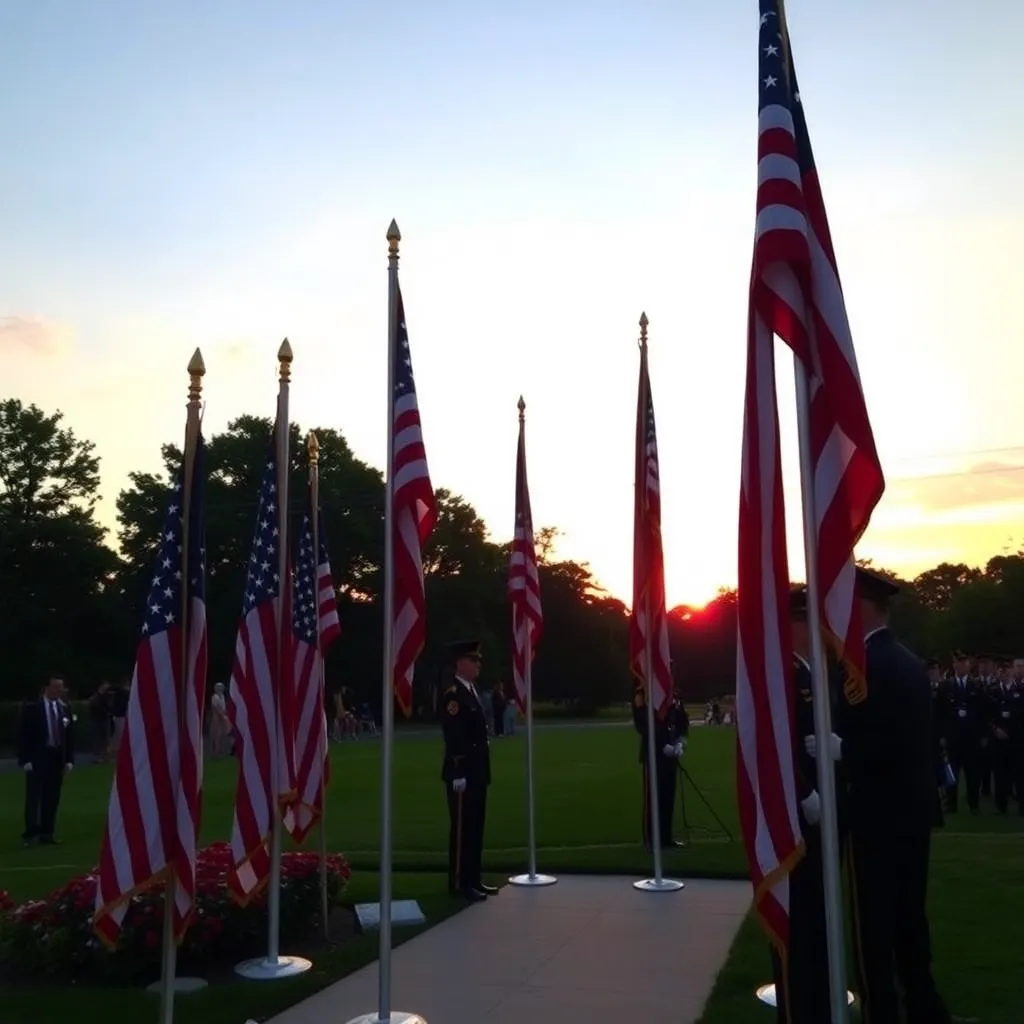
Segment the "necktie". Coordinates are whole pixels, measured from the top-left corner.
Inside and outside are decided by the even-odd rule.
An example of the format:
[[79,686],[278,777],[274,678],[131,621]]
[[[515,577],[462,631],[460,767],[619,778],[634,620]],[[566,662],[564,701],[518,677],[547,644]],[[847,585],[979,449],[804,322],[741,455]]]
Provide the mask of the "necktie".
[[50,726],[50,741],[52,746],[56,747],[59,742],[59,735],[56,704],[52,701],[48,702]]

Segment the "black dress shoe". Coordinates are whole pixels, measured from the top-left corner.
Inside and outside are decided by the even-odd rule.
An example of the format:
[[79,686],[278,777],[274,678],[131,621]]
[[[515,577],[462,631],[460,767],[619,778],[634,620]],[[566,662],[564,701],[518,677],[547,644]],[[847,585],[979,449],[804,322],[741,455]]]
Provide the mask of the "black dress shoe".
[[473,888],[488,896],[496,895],[499,891],[498,887],[481,883]]
[[663,844],[663,849],[670,850],[677,849],[685,847],[685,843],[677,840],[671,840]]
[[470,902],[481,902],[487,900],[487,895],[483,892],[474,888],[468,888],[461,891],[461,895]]
[[40,837],[39,842],[42,845],[59,845],[59,840],[58,840],[51,836],[44,837]]

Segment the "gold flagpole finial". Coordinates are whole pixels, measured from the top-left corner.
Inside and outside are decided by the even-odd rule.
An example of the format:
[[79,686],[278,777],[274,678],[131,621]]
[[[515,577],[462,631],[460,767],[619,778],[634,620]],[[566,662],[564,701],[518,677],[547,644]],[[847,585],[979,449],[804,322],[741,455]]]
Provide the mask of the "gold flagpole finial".
[[647,338],[649,321],[645,312],[642,312],[639,322],[640,332],[639,345],[644,348],[647,344]]
[[392,219],[387,232],[387,238],[389,245],[389,258],[394,259],[398,259],[399,255],[399,244],[401,240],[401,235],[396,220]]
[[282,342],[279,348],[277,356],[279,364],[279,380],[285,383],[289,383],[291,375],[291,364],[293,360],[293,353],[289,342],[286,337]]
[[517,406],[519,413],[519,418],[521,422],[524,420],[525,414],[525,410],[526,404],[523,397],[521,395],[518,400]]
[[188,364],[187,370],[190,376],[189,395],[189,403],[196,403],[200,401],[202,390],[202,380],[206,371],[205,364],[199,348],[197,348]]
[[307,446],[308,457],[310,465],[317,465],[319,460],[319,444],[318,439],[315,433],[310,431],[307,436],[306,442]]

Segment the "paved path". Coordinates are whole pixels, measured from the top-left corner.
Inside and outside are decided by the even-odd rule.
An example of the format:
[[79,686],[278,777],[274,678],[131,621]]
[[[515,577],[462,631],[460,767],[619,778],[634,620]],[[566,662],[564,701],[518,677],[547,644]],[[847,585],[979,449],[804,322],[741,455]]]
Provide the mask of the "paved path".
[[[749,883],[694,880],[678,893],[648,893],[634,890],[628,877],[564,876],[555,886],[534,890],[506,886],[498,896],[471,907],[399,947],[393,954],[393,1010],[423,1014],[429,1024],[566,1024],[573,1021],[602,1024],[644,1020],[691,1024],[698,1020],[752,897]],[[378,966],[371,964],[272,1019],[271,1024],[340,1024],[377,1008]]]

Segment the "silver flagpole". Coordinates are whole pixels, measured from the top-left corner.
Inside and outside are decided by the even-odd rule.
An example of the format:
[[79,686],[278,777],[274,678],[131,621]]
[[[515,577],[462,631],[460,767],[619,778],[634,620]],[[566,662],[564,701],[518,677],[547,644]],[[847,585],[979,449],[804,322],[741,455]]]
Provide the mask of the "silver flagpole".
[[289,490],[290,446],[289,397],[291,369],[294,354],[286,338],[279,347],[279,390],[275,439],[277,479],[278,533],[278,568],[279,594],[276,607],[276,624],[278,640],[278,656],[274,684],[274,767],[272,773],[272,823],[270,875],[268,885],[268,951],[265,958],[243,962],[236,967],[236,972],[244,977],[256,980],[271,980],[297,975],[310,969],[313,965],[308,959],[291,956],[281,957],[279,948],[280,926],[281,865],[283,838],[282,816],[277,790],[282,756],[280,688],[287,648],[282,640],[292,624],[283,620],[286,588],[292,586],[289,572]]
[[323,765],[328,755],[329,739],[326,729],[326,715],[327,711],[324,668],[319,621],[319,550],[320,546],[319,525],[319,473],[318,469],[319,447],[315,433],[311,431],[307,436],[311,514],[311,528],[314,557],[314,613],[316,617],[317,680],[316,684],[319,688],[323,713],[319,725],[324,731],[323,763],[321,769],[321,803],[318,827],[321,912],[325,942],[330,940],[327,870],[327,841],[325,824],[326,814],[326,786],[323,774]]
[[803,362],[795,356],[794,367],[798,428],[807,596],[808,631],[810,635],[813,706],[817,752],[817,782],[821,805],[821,831],[831,1012],[832,1024],[847,1024],[850,995],[847,991],[845,975],[845,951],[834,767],[830,751],[831,721],[831,698],[821,620],[817,549],[817,521],[814,488],[814,465],[810,433],[810,390],[808,377]]
[[[681,891],[684,887],[683,881],[663,877],[663,856],[659,814],[658,786],[653,674],[653,634],[649,586],[645,591],[644,606],[645,635],[644,646],[644,665],[646,696],[647,734],[648,805],[650,821],[650,829],[654,866],[654,877],[634,882],[634,888],[642,891],[663,892]],[[640,319],[641,380],[638,404],[638,421],[645,432],[649,393],[649,377],[647,365],[647,336],[648,320],[644,312]],[[644,480],[637,479],[634,486],[644,488]],[[646,435],[637,442],[646,445]]]
[[[188,653],[191,616],[190,612],[192,583],[189,570],[190,524],[193,470],[199,431],[202,382],[206,368],[200,352],[197,348],[188,365],[190,381],[184,449],[181,509],[182,521],[182,548],[180,569],[182,574],[181,619],[182,652],[180,689],[178,695],[179,728],[178,733],[178,767],[180,779],[181,749],[186,737],[185,721],[186,691],[189,684]],[[205,986],[205,981],[176,977],[176,958],[177,946],[174,933],[175,900],[178,883],[177,874],[169,867],[166,874],[161,975],[159,985],[161,1024],[173,1024],[175,991],[192,991]],[[202,758],[202,745],[198,754]]]
[[392,476],[394,445],[394,376],[398,327],[398,270],[400,234],[396,221],[392,220],[387,233],[389,248],[388,276],[387,409],[387,474],[385,496],[382,710],[380,872],[379,878],[380,896],[378,1011],[354,1018],[349,1024],[427,1024],[419,1015],[391,1010],[392,898],[392,765],[394,722],[394,646],[393,639],[394,579],[392,522],[393,514],[394,480]]
[[[555,884],[558,878],[537,872],[535,821],[534,750],[534,733],[532,687],[532,661],[533,657],[532,636],[528,621],[522,625],[525,630],[524,653],[525,660],[524,675],[526,714],[526,769],[528,845],[528,872],[510,877],[509,882],[514,885],[539,887]],[[525,400],[520,396],[518,404],[519,411],[520,449],[522,453],[524,480],[525,476]],[[530,528],[532,544],[532,509]],[[517,495],[517,504],[524,496]]]

